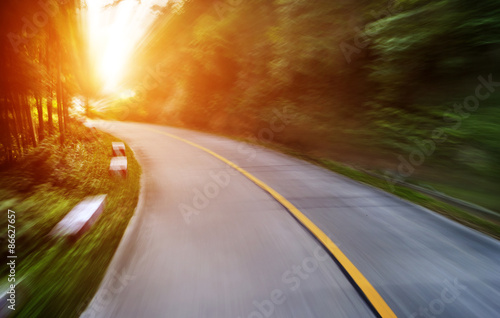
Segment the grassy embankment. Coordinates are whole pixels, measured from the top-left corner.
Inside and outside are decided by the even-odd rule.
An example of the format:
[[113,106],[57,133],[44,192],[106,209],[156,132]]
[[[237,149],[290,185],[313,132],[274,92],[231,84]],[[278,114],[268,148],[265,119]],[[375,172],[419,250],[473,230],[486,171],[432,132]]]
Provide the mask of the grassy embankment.
[[[84,309],[95,293],[102,279],[134,211],[138,198],[140,183],[140,166],[127,146],[128,165],[129,173],[126,179],[114,179],[108,175],[108,168],[111,155],[111,142],[118,140],[112,136],[90,129],[79,124],[71,124],[71,133],[64,147],[60,147],[56,138],[46,139],[38,148],[34,149],[19,162],[0,171],[0,210],[5,212],[5,218],[0,221],[1,237],[6,239],[7,225],[7,209],[15,210],[16,214],[16,279],[18,284],[16,290],[16,309],[14,317],[77,317]],[[52,241],[47,235],[56,224],[85,196],[107,193],[106,206],[101,216],[91,229],[73,245],[62,240]],[[7,276],[7,266],[2,266],[1,271],[3,290],[6,290]],[[2,251],[5,260],[7,253],[7,242],[3,242]]]

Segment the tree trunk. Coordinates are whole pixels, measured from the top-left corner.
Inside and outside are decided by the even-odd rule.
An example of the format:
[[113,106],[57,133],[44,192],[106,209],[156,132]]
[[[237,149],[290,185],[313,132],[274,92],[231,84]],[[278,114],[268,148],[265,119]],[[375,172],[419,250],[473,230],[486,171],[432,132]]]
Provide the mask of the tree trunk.
[[64,143],[65,136],[64,135],[64,122],[62,106],[62,94],[61,71],[61,60],[60,47],[60,43],[58,43],[57,50],[57,85],[57,90],[56,94],[57,98],[57,105],[58,123],[60,135],[60,142],[62,146]]
[[0,109],[0,129],[1,135],[0,140],[4,147],[4,152],[7,163],[12,161],[12,143],[10,125],[9,121],[8,108],[7,98],[5,96],[1,99],[2,103]]
[[[20,142],[19,136],[20,136],[19,132],[22,128],[20,125],[19,121],[17,120],[18,116],[17,117],[16,107],[13,94],[11,94],[11,98],[8,100],[11,102],[7,102],[10,107],[10,111],[12,116],[12,127],[11,134],[13,135],[17,145],[17,150],[18,154],[21,153],[22,149],[21,140]],[[7,114],[7,120],[8,118],[8,112]]]
[[64,130],[67,131],[67,123],[69,116],[69,108],[68,110],[69,104],[68,99],[68,95],[67,91],[63,88],[62,89],[62,95],[63,93],[62,100],[63,109],[64,125]]
[[[36,96],[36,104],[38,116],[38,137],[40,142],[43,141],[44,137],[44,130],[43,113],[42,96],[43,92],[37,92],[35,96]],[[38,62],[40,65],[40,67],[43,67],[42,62],[43,64],[43,54],[42,56],[43,51],[41,47],[39,47],[38,52]],[[43,81],[41,77],[39,81],[40,87],[43,87]]]
[[23,113],[21,108],[20,97],[19,95],[13,93],[12,96],[12,103],[14,119],[16,130],[16,135],[19,135],[21,141],[20,154],[23,154],[26,149],[27,149],[28,145],[25,132],[25,122],[23,119]]
[[43,113],[42,100],[40,96],[39,95],[36,99],[36,103],[38,115],[38,133],[40,143],[44,138],[44,130]]
[[52,103],[53,96],[52,77],[50,63],[50,49],[49,49],[51,37],[51,25],[48,25],[48,38],[46,46],[46,54],[45,58],[48,77],[47,90],[47,109],[48,121],[47,126],[48,124],[49,135],[53,135],[53,101]]
[[49,82],[48,90],[47,105],[48,125],[49,131],[49,135],[52,135],[53,133],[53,126],[54,128],[53,119],[53,93],[52,88],[50,83]]
[[25,112],[26,121],[27,121],[28,132],[28,136],[31,141],[32,146],[35,147],[37,146],[36,134],[34,128],[32,115],[31,108],[29,104],[28,97],[24,96],[23,104],[23,108]]

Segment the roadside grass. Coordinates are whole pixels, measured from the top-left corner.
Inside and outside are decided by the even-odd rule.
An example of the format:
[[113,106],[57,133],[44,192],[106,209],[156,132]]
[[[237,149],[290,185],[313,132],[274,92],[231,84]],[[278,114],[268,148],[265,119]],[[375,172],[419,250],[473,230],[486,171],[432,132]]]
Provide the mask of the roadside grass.
[[[448,180],[438,181],[420,179],[417,179],[415,183],[420,184],[425,187],[430,187],[438,191],[471,203],[482,206],[485,208],[495,211],[500,211],[500,203],[497,192],[498,184],[485,180],[480,183],[475,180],[469,180],[470,184],[468,184],[466,188],[462,187],[457,187]],[[481,183],[481,187],[477,186]]]
[[[5,239],[7,230],[7,209],[15,210],[16,214],[16,297],[16,309],[12,317],[79,317],[96,292],[134,211],[138,200],[141,169],[127,145],[128,169],[128,177],[124,179],[114,179],[107,174],[111,155],[111,142],[119,139],[76,123],[71,123],[67,142],[63,147],[59,147],[57,138],[47,139],[37,148],[31,150],[21,161],[10,167],[4,167],[0,172],[0,211],[4,212],[5,217],[0,221],[3,259],[7,259],[7,243]],[[107,194],[105,209],[93,227],[77,241],[72,244],[67,241],[50,239],[48,233],[77,203],[88,195]],[[7,291],[7,265],[0,268],[2,291]]]
[[386,180],[376,177],[354,168],[334,161],[329,159],[315,157],[285,146],[280,144],[265,142],[243,138],[233,138],[237,140],[256,144],[284,153],[309,162],[345,176],[352,179],[380,189],[404,199],[429,209],[469,227],[489,235],[500,240],[500,224],[488,220],[459,208],[417,191],[398,184],[389,184]]

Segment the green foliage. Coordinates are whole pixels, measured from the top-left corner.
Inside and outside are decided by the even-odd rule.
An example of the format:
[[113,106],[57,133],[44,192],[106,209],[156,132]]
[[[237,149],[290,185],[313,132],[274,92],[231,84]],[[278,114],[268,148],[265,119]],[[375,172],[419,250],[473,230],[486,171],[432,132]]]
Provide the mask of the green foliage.
[[[373,124],[371,128],[378,133],[380,144],[394,151],[405,152],[413,148],[412,139],[429,139],[433,129],[443,127],[449,139],[440,146],[430,160],[436,164],[453,161],[458,166],[466,165],[475,174],[481,174],[487,178],[496,178],[499,165],[498,144],[500,144],[497,107],[498,93],[494,93],[487,101],[481,103],[480,109],[463,120],[455,114],[450,114],[448,109],[468,96],[474,94],[478,76],[485,76],[498,70],[500,65],[491,58],[500,49],[499,40],[496,35],[500,30],[500,7],[496,1],[481,1],[473,3],[457,0],[435,1],[403,1],[401,12],[368,24],[365,29],[372,37],[370,49],[373,57],[367,66],[370,71],[369,78],[374,86],[372,100],[368,103]],[[452,121],[460,121],[459,128],[452,127]]]
[[[0,207],[3,212],[10,208],[16,212],[16,252],[18,263],[16,270],[16,279],[22,279],[16,287],[18,304],[15,317],[78,317],[96,291],[126,228],[137,204],[139,189],[140,167],[127,146],[129,175],[126,180],[118,180],[111,178],[108,174],[109,161],[111,157],[111,142],[118,139],[75,123],[71,128],[70,138],[64,148],[59,146],[56,138],[46,139],[38,148],[33,150],[21,160],[0,171]],[[107,194],[106,208],[90,231],[73,244],[50,239],[48,235],[52,229],[72,208],[87,195]],[[0,221],[2,230],[1,237],[6,238],[7,217]],[[7,258],[7,244],[2,244],[2,257]],[[2,281],[6,282],[7,268],[1,268]]]
[[[500,174],[498,92],[494,92],[466,119],[449,110],[475,93],[479,76],[493,75],[494,81],[500,81],[495,75],[500,68],[497,57],[500,50],[500,5],[494,0],[469,1],[459,0],[331,1],[327,0],[309,1],[304,0],[192,1],[185,2],[181,10],[160,9],[153,31],[137,55],[137,59],[154,68],[161,64],[167,75],[158,79],[155,88],[143,90],[131,101],[121,103],[127,109],[128,119],[152,121],[256,138],[262,129],[269,128],[277,110],[287,109],[291,120],[283,131],[274,134],[272,142],[349,162],[362,162],[372,169],[397,171],[397,155],[406,156],[416,149],[419,142],[431,139],[436,128],[447,136],[410,178],[427,178],[434,173],[451,178],[459,169],[464,178],[456,184],[464,183],[473,176],[498,183]],[[130,75],[140,88],[148,73],[146,69]]]

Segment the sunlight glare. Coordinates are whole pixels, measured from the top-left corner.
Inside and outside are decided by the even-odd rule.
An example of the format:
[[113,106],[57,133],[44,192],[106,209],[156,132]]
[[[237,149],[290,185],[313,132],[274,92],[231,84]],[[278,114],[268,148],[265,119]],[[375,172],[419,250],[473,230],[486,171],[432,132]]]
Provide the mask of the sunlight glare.
[[107,93],[116,92],[120,87],[120,83],[126,71],[127,64],[134,62],[129,60],[136,46],[144,35],[147,29],[154,20],[155,17],[150,8],[155,4],[164,5],[168,0],[149,0],[145,1],[129,0],[125,0],[114,7],[106,8],[104,6],[114,1],[91,0],[87,0],[87,16],[90,56],[97,68],[97,73],[103,83],[102,92]]
[[122,91],[120,94],[120,98],[122,99],[126,99],[134,97],[136,95],[135,91],[128,89],[129,90]]

